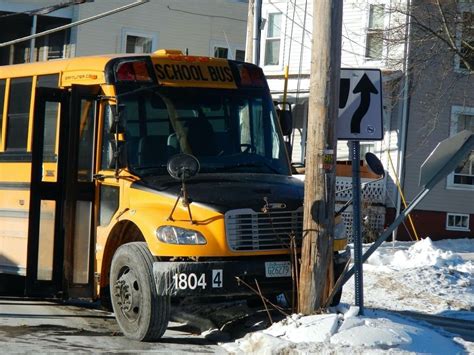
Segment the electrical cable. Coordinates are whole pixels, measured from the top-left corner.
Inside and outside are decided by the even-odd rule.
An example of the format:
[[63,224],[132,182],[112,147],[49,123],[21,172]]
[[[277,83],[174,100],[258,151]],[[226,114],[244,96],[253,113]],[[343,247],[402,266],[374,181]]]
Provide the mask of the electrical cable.
[[[390,165],[393,173],[394,173],[396,185],[397,187],[403,203],[404,207],[407,208],[407,204],[404,195],[396,172],[389,152],[388,151],[388,156]],[[413,222],[410,214],[408,214],[408,218],[412,229],[415,235],[416,240],[419,241],[419,237],[414,224]]]
[[182,13],[199,16],[213,18],[219,18],[232,20],[242,22],[247,22],[247,20],[242,20],[242,19],[225,16],[219,15],[213,15],[200,13],[184,10],[171,8],[168,4],[167,6],[168,10]]

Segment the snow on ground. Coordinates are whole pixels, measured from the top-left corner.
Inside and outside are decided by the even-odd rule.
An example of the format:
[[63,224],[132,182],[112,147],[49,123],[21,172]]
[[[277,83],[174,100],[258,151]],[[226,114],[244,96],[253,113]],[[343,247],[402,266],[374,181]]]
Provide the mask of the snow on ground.
[[[393,310],[410,310],[448,316],[466,318],[474,312],[462,312],[474,310],[474,239],[447,240],[434,242],[427,238],[416,243],[404,242],[384,243],[368,260],[364,265],[364,299],[365,305],[378,308],[385,308]],[[354,282],[349,281],[344,288],[342,301],[349,303],[354,302]]]
[[262,331],[251,333],[232,343],[220,344],[229,352],[239,354],[283,354],[302,353],[347,354],[421,353],[436,354],[453,354],[474,353],[474,344],[452,336],[424,323],[389,312],[389,310],[409,310],[465,319],[474,321],[474,239],[447,240],[434,242],[427,238],[417,242],[403,242],[385,243],[372,255],[364,266],[364,304],[366,308],[363,316],[359,315],[358,308],[350,305],[354,303],[354,283],[353,278],[345,285],[341,304],[332,313],[308,316],[293,315]]

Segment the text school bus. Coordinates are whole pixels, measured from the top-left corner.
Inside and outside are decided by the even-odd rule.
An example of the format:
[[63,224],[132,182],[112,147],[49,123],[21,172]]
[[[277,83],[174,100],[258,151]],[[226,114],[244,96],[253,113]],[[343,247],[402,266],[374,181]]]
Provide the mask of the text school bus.
[[[190,296],[239,296],[253,294],[239,279],[254,285],[256,279],[264,294],[269,295],[291,290],[290,238],[300,245],[302,236],[303,184],[292,177],[279,124],[262,70],[254,65],[229,60],[187,56],[178,51],[161,50],[150,55],[85,57],[49,62],[0,67],[0,263],[0,273],[17,275],[25,280],[23,294],[30,296],[98,298],[112,306],[124,335],[141,340],[152,340],[160,337],[167,327],[171,298]],[[345,250],[346,239],[335,240],[335,252]],[[341,266],[347,259],[339,257],[335,266]]]

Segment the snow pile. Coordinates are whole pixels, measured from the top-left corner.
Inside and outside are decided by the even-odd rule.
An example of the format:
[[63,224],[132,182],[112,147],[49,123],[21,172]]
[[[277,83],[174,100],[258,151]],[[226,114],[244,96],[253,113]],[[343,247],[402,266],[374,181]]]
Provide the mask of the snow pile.
[[367,311],[367,316],[357,316],[358,307],[352,307],[344,314],[327,314],[307,316],[293,315],[265,330],[249,334],[233,343],[220,344],[229,352],[235,354],[315,353],[317,352],[345,354],[363,353],[384,354],[388,351],[403,353],[416,352],[435,353],[444,354],[461,352],[462,348],[450,339],[446,338],[432,330],[387,313]]
[[339,318],[337,314],[317,315],[302,317],[299,315],[294,314],[283,321],[273,324],[269,329],[262,331],[266,334],[296,343],[303,343],[310,339],[315,342],[321,342],[329,340],[332,335],[336,332],[338,325]]
[[[474,252],[474,239],[461,239],[454,241],[433,241],[428,238],[415,242],[391,242],[385,243],[373,253],[364,266],[364,289],[365,305],[372,307],[396,310],[411,310],[437,314],[452,310],[469,311],[474,308]],[[350,302],[354,301],[354,286],[353,281],[349,281],[344,287],[342,302]]]
[[393,242],[385,243],[375,252],[364,266],[363,282],[365,312],[364,316],[358,316],[358,308],[347,306],[354,303],[354,283],[353,278],[344,286],[341,305],[336,308],[337,313],[307,316],[294,315],[262,331],[251,333],[232,343],[221,344],[229,353],[242,354],[298,354],[302,353],[345,354],[425,353],[438,354],[474,353],[474,344],[436,331],[426,323],[406,319],[385,310],[409,310],[469,320],[474,320],[474,239],[462,239],[454,241],[433,241],[428,238],[417,242]]
[[462,259],[451,251],[444,251],[434,246],[434,245],[430,238],[426,238],[412,245],[406,250],[397,250],[393,255],[385,253],[383,249],[376,250],[372,256],[368,260],[368,264],[376,266],[383,266],[382,270],[387,270],[384,268],[399,269],[397,270],[404,269],[415,268],[427,266],[437,266],[435,267],[452,266],[461,263]]

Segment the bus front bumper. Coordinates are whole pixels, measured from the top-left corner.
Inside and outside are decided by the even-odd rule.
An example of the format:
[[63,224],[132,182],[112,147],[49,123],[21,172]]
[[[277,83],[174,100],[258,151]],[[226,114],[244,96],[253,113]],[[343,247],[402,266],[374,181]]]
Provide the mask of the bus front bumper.
[[178,297],[185,296],[239,296],[256,294],[251,288],[255,289],[259,287],[264,295],[277,294],[292,290],[291,264],[288,258],[267,260],[217,261],[191,262],[154,262],[153,271],[158,295]]

